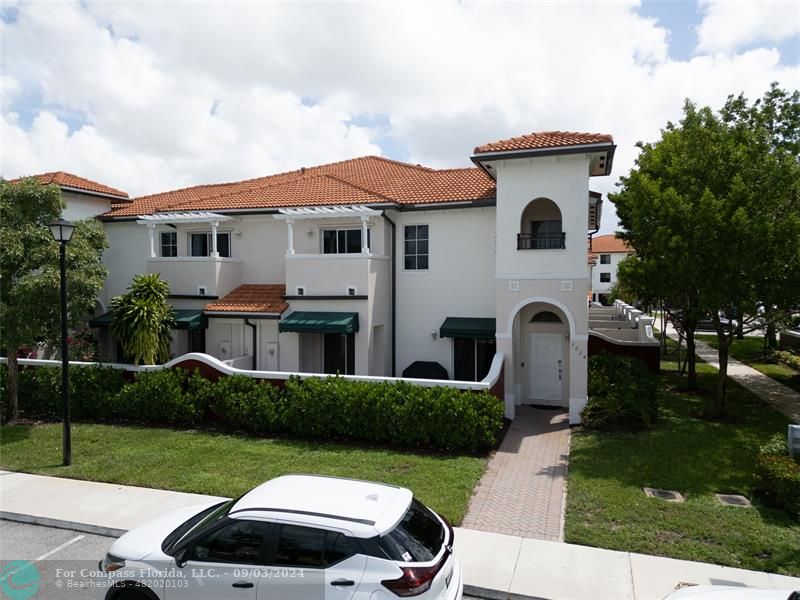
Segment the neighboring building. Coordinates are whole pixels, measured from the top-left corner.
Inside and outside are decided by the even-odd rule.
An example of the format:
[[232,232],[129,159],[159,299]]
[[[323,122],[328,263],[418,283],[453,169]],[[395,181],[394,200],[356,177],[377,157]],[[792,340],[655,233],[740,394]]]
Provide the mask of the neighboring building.
[[[398,377],[415,361],[438,362],[453,379],[480,380],[486,375],[496,352],[503,352],[506,415],[513,419],[516,404],[531,403],[569,407],[571,421],[576,423],[587,396],[588,291],[591,282],[586,260],[587,232],[596,230],[600,221],[600,195],[589,192],[589,177],[609,175],[615,148],[610,135],[544,131],[477,147],[471,158],[477,167],[437,170],[376,157],[365,157],[234,183],[205,185],[136,198],[102,214],[111,248],[104,254],[110,273],[100,300],[106,308],[111,297],[123,293],[136,272],[158,272],[169,282],[180,328],[173,340],[173,354],[200,350],[240,367],[291,372],[348,373]],[[110,319],[105,313],[91,323],[102,329]],[[105,344],[106,358],[114,358],[112,344]]]
[[617,270],[619,262],[634,252],[625,242],[614,234],[592,237],[590,251],[590,259],[596,259],[592,269],[591,294],[591,300],[609,306],[609,295],[617,280]]
[[[126,192],[62,171],[31,175],[42,184],[55,184],[60,188],[65,207],[62,217],[70,222],[94,217],[107,212],[115,205],[130,201]],[[11,181],[19,181],[20,178]]]

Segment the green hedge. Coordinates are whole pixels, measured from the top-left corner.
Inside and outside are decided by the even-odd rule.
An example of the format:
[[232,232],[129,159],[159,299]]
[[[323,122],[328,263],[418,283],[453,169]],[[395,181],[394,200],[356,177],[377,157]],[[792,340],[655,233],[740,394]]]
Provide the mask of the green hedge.
[[789,455],[786,436],[782,434],[776,434],[769,443],[762,447],[756,458],[755,478],[757,492],[767,503],[784,509],[800,520],[800,463]]
[[589,396],[588,401],[581,414],[585,426],[598,429],[606,429],[616,427],[651,427],[655,424],[658,414],[657,391],[657,378],[640,359],[603,352],[589,360]]
[[[307,438],[342,438],[394,444],[407,447],[435,447],[455,451],[476,452],[493,447],[503,422],[504,407],[502,402],[487,392],[476,393],[445,387],[421,387],[402,382],[363,382],[337,377],[300,379],[290,377],[283,390],[266,382],[241,375],[222,377],[215,383],[180,369],[136,373],[133,381],[125,382],[122,370],[83,367],[70,370],[71,405],[73,418],[97,421],[130,421],[181,426],[205,421],[256,433],[285,433]],[[19,400],[20,416],[27,418],[58,418],[60,414],[60,368],[37,367],[21,370]]]

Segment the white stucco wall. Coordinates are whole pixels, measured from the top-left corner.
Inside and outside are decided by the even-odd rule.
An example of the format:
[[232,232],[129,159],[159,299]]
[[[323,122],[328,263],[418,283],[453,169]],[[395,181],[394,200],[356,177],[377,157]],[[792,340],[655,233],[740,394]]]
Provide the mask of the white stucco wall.
[[[475,208],[390,212],[390,218],[397,223],[397,345],[396,372],[399,377],[406,367],[418,360],[439,362],[453,376],[452,338],[438,338],[439,329],[446,317],[493,317],[495,313],[494,275],[495,263],[495,207]],[[429,228],[429,270],[404,270],[404,225],[427,224]]]
[[[597,263],[592,270],[592,294],[606,294],[610,292],[617,280],[617,269],[620,262],[629,255],[625,252],[601,253],[597,252]],[[600,282],[600,273],[611,273],[611,282]],[[601,264],[601,254],[610,254],[610,264]]]
[[65,204],[65,208],[62,214],[63,218],[69,221],[75,221],[95,217],[110,210],[112,199],[104,197],[61,190],[61,194]]
[[103,223],[109,243],[109,248],[104,252],[103,261],[109,272],[101,297],[105,307],[113,296],[124,294],[134,275],[147,272],[147,262],[149,247],[147,228],[136,224],[134,221],[115,221]]

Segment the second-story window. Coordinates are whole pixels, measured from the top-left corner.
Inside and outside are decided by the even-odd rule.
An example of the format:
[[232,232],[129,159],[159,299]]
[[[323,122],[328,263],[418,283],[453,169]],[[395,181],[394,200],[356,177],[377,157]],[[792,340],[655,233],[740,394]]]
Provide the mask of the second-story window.
[[609,272],[601,272],[600,275],[600,282],[606,283],[610,283],[611,281],[611,273]]
[[543,249],[564,248],[564,239],[561,219],[550,219],[546,220],[531,220],[532,248]]
[[429,267],[429,230],[428,225],[406,225],[404,228],[404,268],[407,270],[427,270]]
[[[190,235],[190,256],[200,257],[205,256],[210,256],[212,248],[211,237],[211,232],[192,232]],[[217,250],[220,257],[230,257],[230,232],[217,232]]]
[[[361,229],[327,229],[322,231],[322,254],[336,254],[361,253],[362,248]],[[369,229],[367,232],[367,246],[370,247],[371,243],[371,237]]]
[[177,257],[177,232],[173,231],[166,232],[161,232],[160,237],[161,257]]
[[610,264],[611,262],[611,255],[609,254],[601,254],[600,257],[600,264]]

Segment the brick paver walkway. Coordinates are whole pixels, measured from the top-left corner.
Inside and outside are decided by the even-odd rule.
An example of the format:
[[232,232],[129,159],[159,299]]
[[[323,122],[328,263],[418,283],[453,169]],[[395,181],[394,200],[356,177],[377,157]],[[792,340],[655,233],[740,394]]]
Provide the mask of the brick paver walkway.
[[558,410],[545,410],[521,405],[517,410],[517,415],[499,449],[490,460],[486,471],[479,482],[461,527],[530,538],[563,541],[563,520],[565,480],[569,447],[568,413]]

